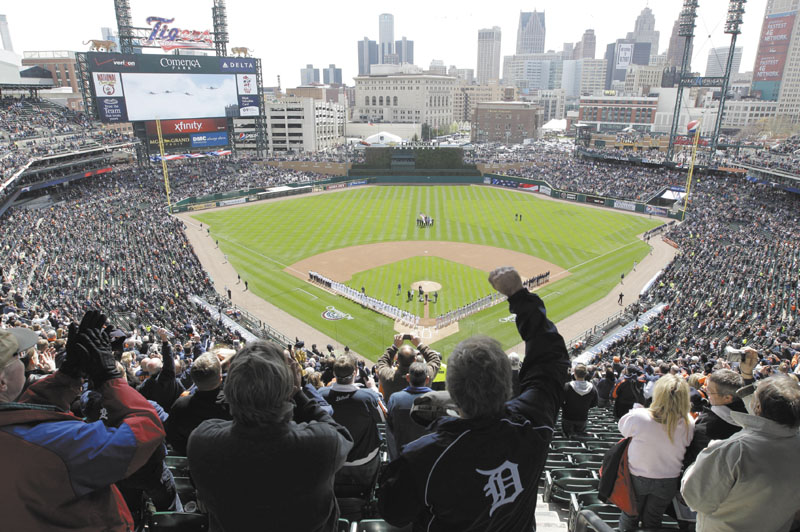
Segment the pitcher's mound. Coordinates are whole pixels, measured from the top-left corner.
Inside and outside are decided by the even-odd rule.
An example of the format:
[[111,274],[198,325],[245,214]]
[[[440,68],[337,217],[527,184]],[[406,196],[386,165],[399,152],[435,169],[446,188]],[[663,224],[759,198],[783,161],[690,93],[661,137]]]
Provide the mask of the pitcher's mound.
[[429,293],[437,291],[442,289],[442,285],[439,283],[431,281],[424,280],[422,281],[412,282],[411,287],[412,291],[417,291],[421,287],[425,293]]

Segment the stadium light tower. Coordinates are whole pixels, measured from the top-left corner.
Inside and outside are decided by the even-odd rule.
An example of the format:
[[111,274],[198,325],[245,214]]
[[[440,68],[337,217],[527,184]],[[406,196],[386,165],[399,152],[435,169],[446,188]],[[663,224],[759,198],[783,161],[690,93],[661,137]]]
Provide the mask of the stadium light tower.
[[697,16],[698,0],[684,0],[682,9],[680,13],[678,21],[679,31],[679,37],[685,38],[685,42],[681,67],[679,73],[678,87],[672,122],[667,157],[667,161],[671,161],[674,154],[674,147],[680,115],[685,78],[690,71],[692,44],[694,36],[695,20]]
[[743,21],[744,5],[747,0],[730,0],[729,4],[724,33],[731,35],[731,42],[727,59],[717,116],[711,146],[711,155],[713,156],[716,151],[717,147],[724,114],[724,109],[735,49],[737,37],[741,32],[740,27]]

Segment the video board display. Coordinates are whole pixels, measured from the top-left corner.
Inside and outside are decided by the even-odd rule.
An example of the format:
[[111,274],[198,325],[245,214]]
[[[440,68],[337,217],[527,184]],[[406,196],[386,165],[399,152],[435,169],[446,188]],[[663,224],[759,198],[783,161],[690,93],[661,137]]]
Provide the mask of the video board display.
[[86,55],[101,122],[112,122],[258,116],[260,106],[256,76],[256,60],[251,58],[98,53],[91,52]]
[[784,69],[789,53],[789,49],[796,12],[789,12],[769,15],[764,18],[753,75],[753,90],[761,91],[763,99],[773,101],[777,100]]

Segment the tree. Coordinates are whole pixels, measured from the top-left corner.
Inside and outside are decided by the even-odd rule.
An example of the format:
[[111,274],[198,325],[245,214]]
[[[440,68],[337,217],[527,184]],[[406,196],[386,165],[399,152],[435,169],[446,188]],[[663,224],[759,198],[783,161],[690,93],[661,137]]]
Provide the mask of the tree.
[[424,141],[429,141],[431,138],[431,134],[432,134],[430,125],[426,123],[423,123],[421,127],[422,139]]

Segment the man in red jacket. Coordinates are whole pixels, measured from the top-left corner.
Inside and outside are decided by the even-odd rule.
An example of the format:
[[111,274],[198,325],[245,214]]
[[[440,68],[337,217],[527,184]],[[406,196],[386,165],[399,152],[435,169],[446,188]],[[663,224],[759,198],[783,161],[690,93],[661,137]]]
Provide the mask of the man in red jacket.
[[[24,370],[18,356],[27,343],[22,332],[0,330],[0,454],[4,457],[0,479],[0,510],[4,530],[93,531],[128,531],[133,529],[133,519],[114,483],[139,469],[164,439],[163,427],[153,407],[137,392],[120,379],[107,333],[103,328],[106,316],[90,310],[79,325],[70,324],[66,359],[57,373],[33,383],[20,398],[24,380]],[[95,389],[103,395],[104,419],[93,423],[86,423],[69,413],[70,402],[80,393],[82,374],[90,378]]]

